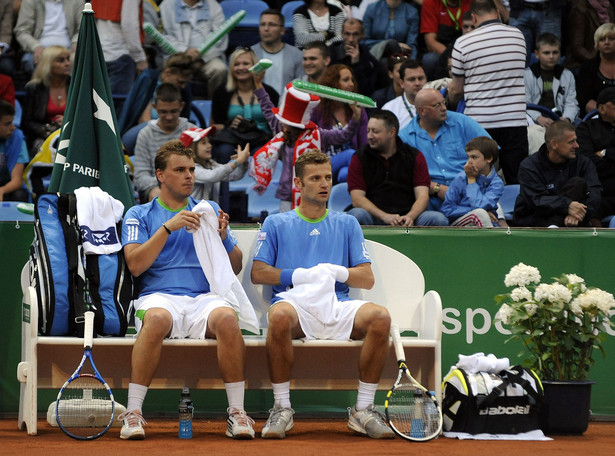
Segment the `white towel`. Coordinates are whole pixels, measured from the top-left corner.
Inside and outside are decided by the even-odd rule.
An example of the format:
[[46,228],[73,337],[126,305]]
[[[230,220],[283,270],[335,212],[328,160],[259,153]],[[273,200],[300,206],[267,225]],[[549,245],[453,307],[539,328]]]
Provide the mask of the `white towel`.
[[110,254],[119,251],[122,246],[117,232],[116,225],[122,218],[124,210],[123,204],[98,187],[82,187],[75,190],[77,217],[82,234],[84,254]]
[[326,325],[331,325],[339,322],[342,305],[338,300],[335,291],[336,278],[345,275],[347,281],[348,273],[347,269],[341,266],[327,263],[322,263],[309,269],[299,268],[294,271],[292,276],[293,288],[277,295],[283,299],[289,299],[302,308],[323,324]]
[[508,358],[498,358],[491,354],[486,356],[481,352],[468,356],[459,354],[459,361],[456,365],[457,367],[465,370],[466,372],[471,373],[484,372],[496,374],[504,370],[510,369],[510,362]]
[[259,331],[258,319],[251,304],[241,284],[234,273],[218,231],[218,217],[210,203],[204,200],[193,208],[193,212],[201,214],[201,227],[193,233],[193,240],[198,259],[209,283],[211,291],[226,300],[235,310],[239,316],[239,327],[258,335]]

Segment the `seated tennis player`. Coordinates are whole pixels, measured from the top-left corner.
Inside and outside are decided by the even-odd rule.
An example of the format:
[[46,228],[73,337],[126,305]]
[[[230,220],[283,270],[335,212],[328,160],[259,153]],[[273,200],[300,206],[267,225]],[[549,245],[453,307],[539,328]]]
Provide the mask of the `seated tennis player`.
[[[160,195],[148,203],[129,208],[124,219],[122,234],[125,258],[130,272],[137,278],[138,294],[135,305],[138,336],[132,352],[132,370],[128,393],[127,412],[120,416],[123,421],[120,437],[124,439],[141,439],[145,438],[142,404],[159,362],[164,338],[217,338],[217,358],[225,385],[229,405],[226,436],[239,439],[250,439],[254,438],[253,421],[244,412],[244,369],[245,347],[238,320],[246,311],[258,330],[256,316],[236,277],[242,266],[242,254],[228,226],[228,217],[215,202],[205,201],[198,202],[191,197],[195,179],[195,167],[192,150],[184,147],[180,140],[166,142],[157,152],[155,160],[156,175],[160,188]],[[204,256],[215,259],[204,261]]]
[[274,396],[274,405],[261,434],[263,438],[284,438],[293,427],[293,412],[290,399],[290,383],[293,360],[292,339],[324,339],[337,340],[364,339],[359,361],[359,384],[357,402],[349,411],[348,428],[373,438],[393,438],[393,433],[374,406],[374,398],[389,346],[390,317],[385,307],[369,302],[349,299],[349,286],[368,289],[374,285],[374,279],[361,228],[355,218],[345,213],[329,212],[327,204],[332,185],[332,172],[329,158],[322,152],[312,149],[303,153],[296,159],[294,184],[300,189],[300,201],[295,210],[267,217],[259,234],[251,275],[252,283],[272,285],[273,291],[266,345],[270,377]]

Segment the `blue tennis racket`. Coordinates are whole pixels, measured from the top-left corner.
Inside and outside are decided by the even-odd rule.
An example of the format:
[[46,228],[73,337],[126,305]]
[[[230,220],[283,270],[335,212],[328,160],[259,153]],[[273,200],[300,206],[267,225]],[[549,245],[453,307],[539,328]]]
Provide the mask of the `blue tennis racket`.
[[[59,391],[56,402],[56,413],[57,423],[64,433],[73,438],[80,440],[92,440],[104,435],[113,423],[115,412],[115,401],[111,390],[95,366],[92,355],[94,316],[94,312],[88,310],[84,315],[85,319],[84,334],[84,354],[79,365]],[[82,372],[87,359],[90,363],[92,374]]]

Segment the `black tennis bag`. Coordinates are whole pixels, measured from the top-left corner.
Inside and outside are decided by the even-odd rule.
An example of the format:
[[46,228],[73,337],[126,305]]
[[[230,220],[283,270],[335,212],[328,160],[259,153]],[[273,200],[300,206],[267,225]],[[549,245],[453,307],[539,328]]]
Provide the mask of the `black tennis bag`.
[[87,255],[87,262],[83,254],[81,234],[76,215],[76,198],[74,193],[62,194],[47,193],[39,196],[35,204],[34,239],[30,247],[29,259],[30,283],[36,290],[38,297],[39,320],[38,327],[40,335],[68,336],[83,336],[83,315],[88,304],[95,313],[95,334],[103,336],[122,336],[126,333],[129,317],[129,309],[133,294],[133,279],[126,266],[122,251],[107,255]]
[[516,366],[496,374],[483,372],[468,373],[461,369],[454,369],[444,378],[442,407],[444,431],[474,434],[486,433],[495,434],[516,434],[539,429],[539,412],[544,394],[541,382],[534,372],[520,366]]

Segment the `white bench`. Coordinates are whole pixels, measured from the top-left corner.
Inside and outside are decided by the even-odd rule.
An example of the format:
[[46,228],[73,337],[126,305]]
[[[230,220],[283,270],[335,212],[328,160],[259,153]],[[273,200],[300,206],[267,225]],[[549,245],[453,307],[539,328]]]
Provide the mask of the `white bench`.
[[[420,268],[409,258],[388,246],[367,240],[367,248],[372,260],[375,284],[371,290],[352,290],[350,295],[386,306],[401,331],[413,331],[417,336],[403,336],[403,341],[409,366],[416,378],[440,397],[441,377],[441,340],[442,306],[439,294],[434,291],[424,292],[424,279]],[[23,292],[22,357],[17,369],[17,377],[21,383],[18,426],[32,435],[37,434],[37,389],[42,388],[59,389],[75,368],[83,353],[83,342],[81,338],[49,336],[39,336],[37,332],[38,312],[36,291],[30,286],[26,264],[22,273]],[[362,341],[293,341],[295,357],[291,385],[292,389],[315,390],[355,390],[358,384],[358,358]],[[174,339],[164,341],[160,363],[151,386],[155,389],[180,389],[184,386],[199,389],[224,389],[217,363],[215,340]],[[131,352],[136,336],[95,338],[93,350],[96,365],[112,389],[127,389],[130,378]],[[262,328],[266,330],[271,287],[251,284],[250,273],[257,230],[233,230],[244,254],[242,271],[239,278],[254,306]],[[245,336],[246,350],[246,388],[251,389],[270,389],[265,350],[265,336]],[[380,389],[387,390],[392,386],[397,374],[395,355],[391,347],[380,382]]]

